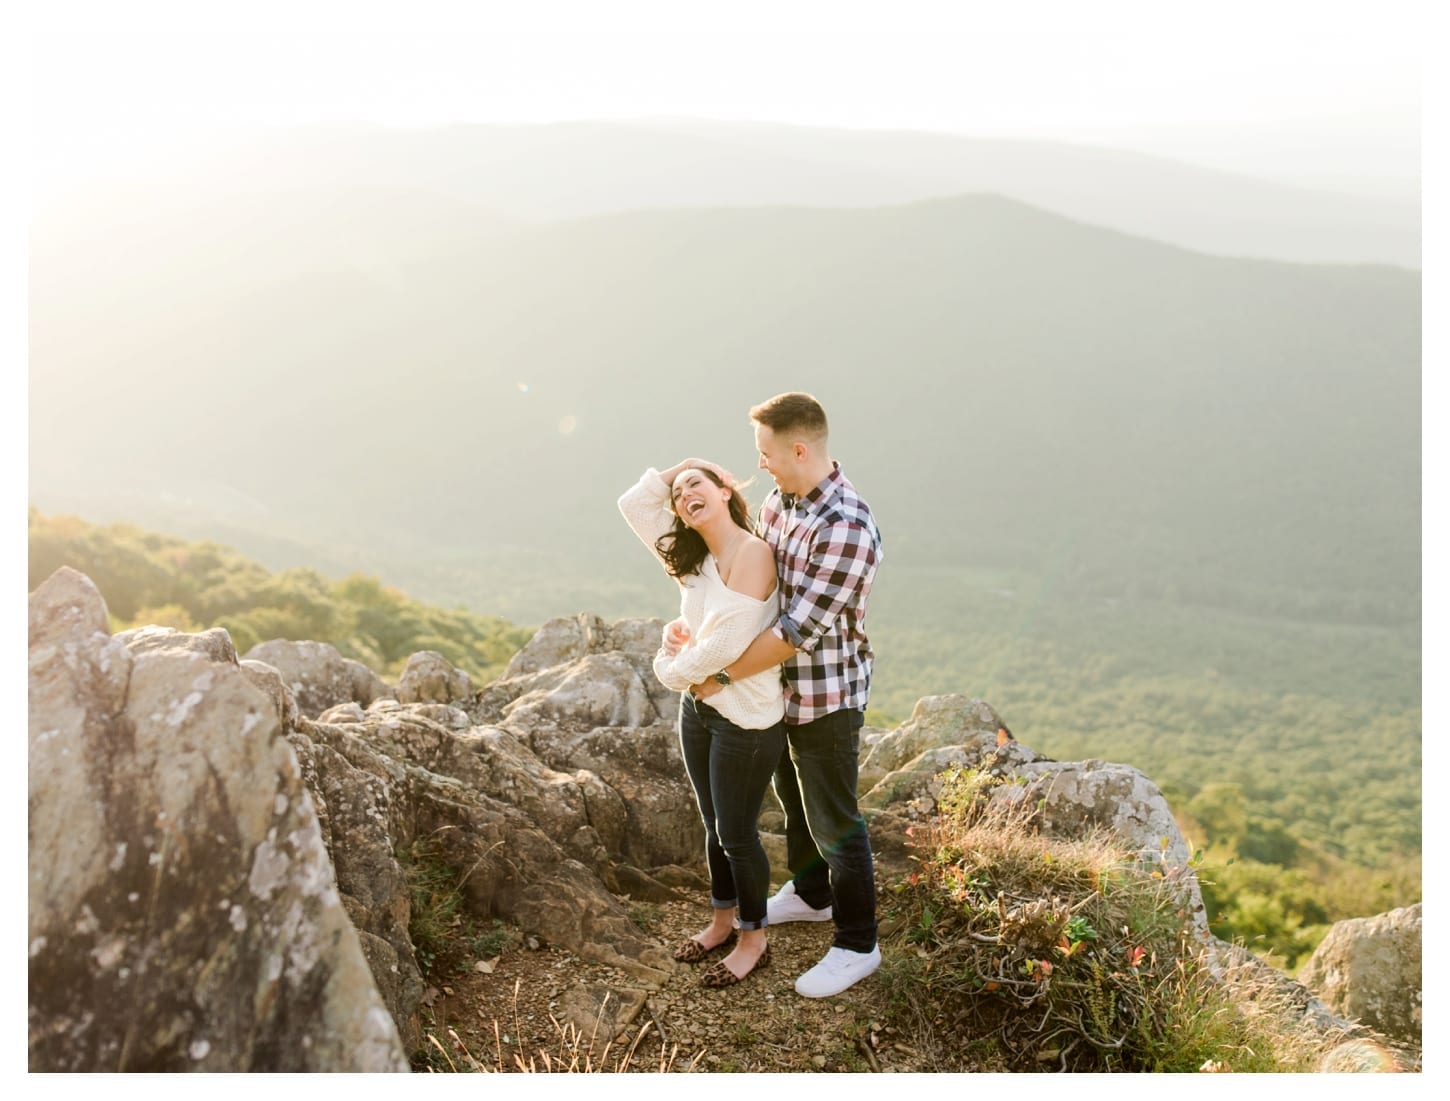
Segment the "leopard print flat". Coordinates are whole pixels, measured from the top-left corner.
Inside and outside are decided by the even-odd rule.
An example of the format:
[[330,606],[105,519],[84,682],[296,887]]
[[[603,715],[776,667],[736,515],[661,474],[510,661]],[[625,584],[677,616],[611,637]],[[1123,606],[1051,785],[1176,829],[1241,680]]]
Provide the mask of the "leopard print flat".
[[703,987],[716,989],[736,985],[756,972],[768,966],[771,948],[767,945],[751,970],[744,976],[737,976],[728,968],[723,960],[717,962],[702,974],[700,982]]
[[733,945],[736,939],[736,935],[733,931],[724,941],[713,947],[706,947],[699,941],[693,938],[685,939],[675,946],[672,953],[674,960],[688,964],[695,964],[701,962],[714,953],[722,949],[727,949]]

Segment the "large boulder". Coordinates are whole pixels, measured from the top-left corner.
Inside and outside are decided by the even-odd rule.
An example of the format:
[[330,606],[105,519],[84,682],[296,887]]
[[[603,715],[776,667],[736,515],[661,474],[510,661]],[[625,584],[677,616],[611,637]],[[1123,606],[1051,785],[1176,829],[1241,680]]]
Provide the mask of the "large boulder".
[[237,663],[238,657],[229,633],[224,628],[215,628],[197,633],[185,633],[171,627],[151,625],[132,629],[117,633],[114,638],[134,654],[159,651],[181,651],[201,654],[210,661],[233,664]]
[[989,704],[960,695],[950,694],[922,698],[916,704],[909,719],[893,730],[880,734],[864,745],[858,778],[858,790],[864,795],[879,787],[883,789],[876,798],[879,803],[891,801],[886,797],[895,785],[882,783],[890,774],[918,770],[912,766],[930,751],[950,747],[971,747],[975,756],[996,747],[998,731],[1004,724]]
[[453,666],[439,652],[423,651],[411,655],[398,682],[396,697],[402,703],[468,704],[472,702],[474,691],[469,675]]
[[1346,920],[1335,923],[1308,961],[1301,966],[1297,977],[1337,1013],[1360,1022],[1389,1037],[1419,1045],[1422,1035],[1422,904],[1417,904],[1371,917]]
[[87,578],[64,567],[39,587],[30,600],[29,757],[29,1055],[31,1071],[406,1071],[403,1047],[341,903],[313,805],[271,697],[255,687],[215,635],[186,641],[140,633],[134,650],[107,634],[105,601]]
[[297,709],[304,718],[315,718],[333,706],[353,701],[364,707],[376,700],[393,694],[381,678],[359,662],[345,658],[332,646],[326,643],[277,639],[257,644],[244,655],[245,659],[264,663],[278,670],[294,698]]
[[564,665],[529,674],[514,682],[499,682],[493,689],[517,688],[519,695],[503,708],[501,720],[523,729],[561,728],[574,730],[603,727],[641,727],[663,718],[646,682],[624,654],[588,654]]
[[545,622],[530,640],[509,662],[504,673],[504,679],[512,679],[545,669],[566,665],[590,653],[608,652],[617,648],[611,638],[612,630],[600,617],[583,613],[573,617],[560,617]]
[[1064,837],[1085,837],[1097,832],[1109,833],[1148,862],[1178,866],[1189,864],[1193,854],[1176,823],[1165,797],[1153,781],[1139,770],[1126,765],[1093,760],[1067,763],[1036,759],[1013,768],[1012,773],[1022,783],[1002,785],[992,790],[996,799],[1038,805],[1041,826],[1054,835]]
[[989,704],[955,694],[921,698],[909,719],[898,727],[873,737],[859,773],[860,805],[868,811],[878,811],[895,804],[918,817],[934,813],[942,785],[941,774],[949,769],[983,770],[1004,777],[1017,767],[1046,759],[1002,733],[1005,725]]
[[[583,614],[549,620],[508,664],[501,679],[480,693],[478,718],[496,722],[504,708],[520,697],[536,692],[553,692],[565,678],[575,674],[576,663],[591,656],[606,656],[631,668],[639,683],[628,690],[623,712],[615,712],[635,726],[648,721],[643,702],[647,700],[651,713],[672,722],[678,707],[678,694],[663,686],[653,675],[652,660],[660,642],[664,622],[658,619],[624,619],[608,625],[597,616]],[[581,700],[595,715],[604,704],[598,700]],[[578,716],[561,715],[564,721],[577,723]],[[525,704],[518,717],[524,722],[529,707]]]

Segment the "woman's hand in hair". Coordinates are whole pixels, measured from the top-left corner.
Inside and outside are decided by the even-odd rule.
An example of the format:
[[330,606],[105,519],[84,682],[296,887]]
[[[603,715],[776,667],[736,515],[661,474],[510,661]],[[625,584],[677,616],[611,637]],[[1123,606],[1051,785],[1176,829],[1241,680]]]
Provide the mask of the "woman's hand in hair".
[[673,486],[674,481],[683,470],[691,468],[704,468],[713,472],[723,483],[727,487],[732,487],[738,484],[733,474],[723,467],[713,462],[697,458],[688,458],[683,460],[666,470],[661,472],[661,477],[667,486]]

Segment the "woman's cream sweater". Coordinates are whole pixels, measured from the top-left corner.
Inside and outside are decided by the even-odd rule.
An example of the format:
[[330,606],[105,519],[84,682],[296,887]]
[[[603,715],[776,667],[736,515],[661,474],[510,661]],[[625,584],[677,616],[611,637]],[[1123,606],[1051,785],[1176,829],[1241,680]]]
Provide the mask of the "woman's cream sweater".
[[[731,589],[722,581],[713,555],[707,555],[698,572],[677,580],[681,588],[681,615],[690,629],[690,640],[673,658],[659,652],[654,659],[654,673],[666,687],[683,693],[691,684],[703,682],[740,656],[752,641],[778,619],[778,589],[763,601]],[[765,729],[780,721],[784,715],[783,692],[778,668],[734,681],[704,702],[743,729]],[[670,488],[652,467],[617,501],[621,512],[637,536],[658,559],[655,541],[669,530],[674,518],[669,506]]]

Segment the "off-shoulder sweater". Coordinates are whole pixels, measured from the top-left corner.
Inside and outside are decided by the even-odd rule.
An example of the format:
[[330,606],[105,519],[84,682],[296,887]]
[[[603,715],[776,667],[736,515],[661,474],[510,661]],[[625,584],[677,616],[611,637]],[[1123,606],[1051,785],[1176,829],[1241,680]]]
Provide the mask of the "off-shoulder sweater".
[[[713,555],[707,555],[698,572],[676,580],[681,587],[681,616],[690,629],[690,640],[676,655],[656,654],[653,671],[664,686],[680,692],[709,678],[739,657],[754,639],[779,618],[778,589],[763,601],[729,588],[721,578]],[[784,712],[782,684],[778,667],[735,681],[704,702],[742,729],[764,729],[782,720]],[[652,467],[618,501],[619,509],[632,530],[663,565],[654,542],[669,530],[674,518],[669,506],[670,488]]]

